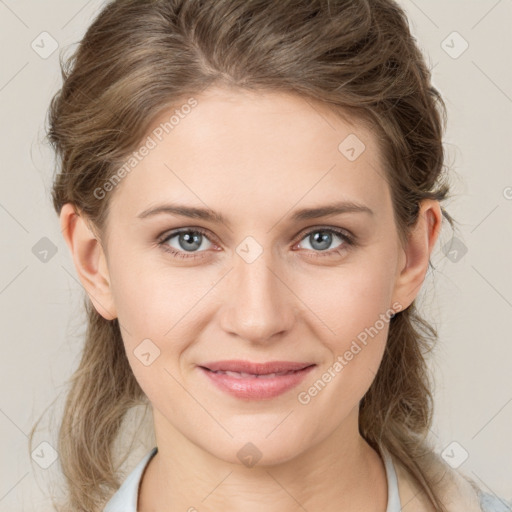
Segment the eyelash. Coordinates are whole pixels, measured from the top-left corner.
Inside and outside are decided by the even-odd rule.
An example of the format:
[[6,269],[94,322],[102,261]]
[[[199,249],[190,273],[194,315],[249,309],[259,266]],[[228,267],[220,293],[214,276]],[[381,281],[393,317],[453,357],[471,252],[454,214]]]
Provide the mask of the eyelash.
[[[319,232],[323,232],[334,233],[342,239],[343,243],[340,247],[326,251],[313,251],[312,257],[331,257],[341,253],[346,250],[357,245],[355,237],[345,231],[329,227],[316,227],[298,236],[293,245],[314,233]],[[183,251],[179,251],[171,247],[166,243],[172,238],[184,232],[193,233],[199,233],[209,239],[208,232],[201,228],[182,228],[158,237],[157,243],[164,251],[179,259],[193,259],[202,258],[203,256],[196,253],[187,253]],[[200,254],[207,251],[200,251]]]

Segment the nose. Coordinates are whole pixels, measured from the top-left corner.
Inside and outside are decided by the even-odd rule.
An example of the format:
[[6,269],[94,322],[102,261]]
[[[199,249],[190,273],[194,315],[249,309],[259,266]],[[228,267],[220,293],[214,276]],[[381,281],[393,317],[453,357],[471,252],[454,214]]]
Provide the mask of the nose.
[[226,277],[228,281],[226,295],[221,316],[221,327],[229,334],[256,344],[271,343],[290,330],[295,320],[296,303],[297,299],[291,289],[287,279],[287,274],[282,265],[276,264],[276,259],[272,260],[271,250],[265,250],[254,261],[249,262],[235,254],[234,261],[234,267]]

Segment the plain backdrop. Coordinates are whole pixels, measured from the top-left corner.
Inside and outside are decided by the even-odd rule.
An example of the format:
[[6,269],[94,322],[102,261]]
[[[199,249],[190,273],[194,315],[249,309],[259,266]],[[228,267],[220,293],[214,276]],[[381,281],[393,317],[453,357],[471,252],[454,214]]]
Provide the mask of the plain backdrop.
[[[413,30],[432,70],[434,85],[442,92],[448,108],[448,128],[445,140],[454,198],[444,205],[460,224],[455,234],[446,223],[431,260],[435,269],[429,272],[419,299],[426,315],[439,330],[439,342],[429,362],[435,377],[435,419],[431,434],[440,453],[490,492],[512,501],[512,271],[512,69],[512,0],[402,0]],[[51,415],[57,419],[62,405],[62,387],[78,364],[83,334],[82,289],[49,198],[55,158],[44,140],[45,118],[50,99],[60,86],[59,52],[72,50],[103,3],[99,0],[49,0],[42,2],[23,0],[0,0],[0,166],[1,172],[0,205],[1,246],[0,263],[1,356],[0,361],[0,512],[48,510],[49,476],[58,472],[58,459],[53,461],[56,431]],[[49,421],[43,421],[35,439],[35,454],[28,451],[28,434],[35,421],[44,412]],[[127,471],[146,453],[147,444],[140,444],[127,464]],[[48,407],[57,397],[53,412]]]

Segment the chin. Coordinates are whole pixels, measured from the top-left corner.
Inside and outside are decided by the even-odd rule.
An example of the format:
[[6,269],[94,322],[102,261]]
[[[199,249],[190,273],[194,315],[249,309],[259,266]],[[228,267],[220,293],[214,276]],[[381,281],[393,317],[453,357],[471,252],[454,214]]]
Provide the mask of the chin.
[[236,436],[231,440],[226,443],[217,444],[215,450],[208,450],[214,456],[229,463],[247,467],[270,467],[285,463],[295,459],[308,447],[304,445],[303,437],[299,436],[295,439],[284,430],[280,434],[274,433],[268,437],[264,437],[269,433],[260,431],[254,436],[246,434]]

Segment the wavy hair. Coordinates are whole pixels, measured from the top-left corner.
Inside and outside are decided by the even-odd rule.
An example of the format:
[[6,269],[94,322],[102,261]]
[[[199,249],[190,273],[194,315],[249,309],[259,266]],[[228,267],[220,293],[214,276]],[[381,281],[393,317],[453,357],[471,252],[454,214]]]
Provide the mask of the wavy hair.
[[[379,144],[392,197],[397,230],[403,243],[418,217],[420,202],[425,199],[445,200],[449,192],[442,139],[446,124],[446,107],[438,90],[432,85],[430,72],[411,32],[406,15],[395,0],[117,0],[106,3],[69,59],[61,61],[63,84],[51,101],[48,116],[48,137],[59,159],[52,191],[53,204],[57,214],[68,201],[92,223],[103,243],[111,193],[101,200],[95,190],[103,186],[138,145],[160,113],[213,85],[250,90],[286,91],[324,104],[343,117],[347,115],[369,127]],[[59,512],[99,512],[121,483],[114,462],[114,449],[127,414],[136,404],[149,404],[128,363],[118,321],[103,319],[86,296],[87,329],[79,366],[71,376],[58,437],[58,453],[67,488],[66,501],[58,505]],[[431,384],[426,359],[437,338],[437,332],[419,313],[414,302],[391,319],[386,349],[378,373],[360,404],[359,431],[374,449],[384,446],[407,469],[436,510],[444,511],[432,467],[434,451],[427,438],[433,415]],[[441,212],[453,227],[453,220],[443,207]]]

